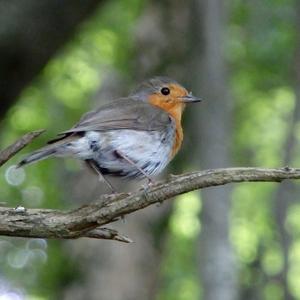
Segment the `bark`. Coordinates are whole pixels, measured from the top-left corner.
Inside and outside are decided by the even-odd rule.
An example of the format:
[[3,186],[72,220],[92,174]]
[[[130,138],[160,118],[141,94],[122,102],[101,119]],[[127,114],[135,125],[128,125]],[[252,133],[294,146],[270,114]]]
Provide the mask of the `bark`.
[[40,131],[36,131],[25,134],[22,138],[18,139],[17,141],[0,152],[0,167],[4,164],[12,157],[17,153],[22,150],[25,146],[32,142],[32,140],[36,138],[45,131],[43,130],[38,130]]
[[[231,100],[228,89],[226,66],[224,55],[224,45],[227,11],[226,2],[219,0],[193,0],[191,31],[193,35],[191,40],[193,48],[192,63],[191,68],[193,85],[192,89],[195,94],[201,96],[204,100],[203,104],[194,110],[192,127],[198,129],[194,139],[198,142],[200,158],[195,161],[199,168],[209,168],[230,166],[231,125]],[[199,242],[199,255],[200,263],[199,268],[202,276],[203,290],[203,298],[207,300],[232,300],[237,298],[237,292],[236,271],[234,255],[229,239],[229,220],[231,191],[230,187],[215,189],[209,189],[202,191],[203,209],[201,217],[202,225],[202,231]]]
[[104,0],[83,0],[79,1],[61,0],[0,0],[0,92],[1,97],[0,116],[0,121],[6,112],[14,103],[20,93],[42,69],[48,61],[66,42],[74,33],[82,21],[90,16]]
[[[101,196],[99,200],[92,203],[67,212],[49,209],[27,209],[23,207],[12,208],[0,207],[0,235],[28,237],[35,238],[55,238],[66,239],[84,237],[94,237],[94,230],[104,225],[114,222],[126,215],[149,206],[156,203],[161,203],[166,200],[187,192],[208,187],[219,186],[230,183],[245,182],[280,182],[286,179],[300,179],[300,169],[284,168],[278,169],[250,168],[238,168],[214,169],[180,175],[176,176],[172,175],[168,180],[156,183],[146,188],[141,188],[138,192],[106,195]],[[220,203],[225,199],[219,198]]]

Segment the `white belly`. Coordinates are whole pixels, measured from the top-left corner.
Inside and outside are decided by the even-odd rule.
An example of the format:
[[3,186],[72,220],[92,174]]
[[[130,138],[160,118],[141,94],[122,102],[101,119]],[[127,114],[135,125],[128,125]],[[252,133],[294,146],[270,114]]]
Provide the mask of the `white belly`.
[[132,177],[142,177],[141,172],[133,165],[119,156],[115,151],[122,153],[137,165],[141,169],[145,172],[150,175],[158,174],[165,168],[169,161],[174,139],[174,131],[171,127],[167,132],[163,133],[154,131],[120,130],[115,130],[103,132],[94,132],[96,131],[87,132],[85,136],[72,143],[72,154],[81,159],[94,159],[102,170],[103,168],[103,173],[108,174]]

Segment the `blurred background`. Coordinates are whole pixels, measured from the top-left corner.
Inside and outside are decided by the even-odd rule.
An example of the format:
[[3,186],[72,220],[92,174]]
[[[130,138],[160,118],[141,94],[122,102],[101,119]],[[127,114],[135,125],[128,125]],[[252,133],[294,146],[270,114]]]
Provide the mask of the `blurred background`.
[[[79,163],[72,160],[49,160],[30,166],[16,176],[10,167],[22,158],[24,154],[41,146],[58,132],[70,128],[83,113],[117,97],[127,95],[136,84],[155,75],[167,75],[179,81],[195,94],[206,101],[187,109],[184,118],[185,135],[184,146],[165,174],[185,172],[210,168],[238,166],[282,167],[287,165],[299,166],[300,112],[300,1],[294,0],[186,0],[85,0],[79,1],[57,0],[0,0],[0,147],[5,147],[29,131],[46,128],[46,132],[0,170],[0,201],[12,206],[70,209],[91,202],[108,189]],[[96,299],[111,300],[175,300],[300,299],[300,224],[299,185],[294,182],[285,182],[279,185],[267,183],[248,183],[208,189],[183,195],[158,207],[154,206],[128,216],[112,226],[133,239],[134,243],[126,244],[110,241],[84,239],[68,241],[0,237],[0,300]],[[129,183],[116,182],[120,189],[136,189],[142,183]]]

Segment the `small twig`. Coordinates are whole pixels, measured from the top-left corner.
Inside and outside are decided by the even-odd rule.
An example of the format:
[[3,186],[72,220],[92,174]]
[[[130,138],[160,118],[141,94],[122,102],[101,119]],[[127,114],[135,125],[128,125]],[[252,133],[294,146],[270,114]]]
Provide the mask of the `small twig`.
[[160,203],[175,196],[194,190],[237,182],[280,182],[287,179],[300,179],[300,169],[290,168],[279,168],[275,169],[257,168],[229,168],[225,169],[218,169],[208,170],[173,176],[165,181],[148,186],[146,191],[143,189],[131,194],[124,194],[104,195],[97,201],[76,209],[66,212],[48,209],[33,209],[21,207],[14,208],[0,207],[0,235],[25,237],[36,238],[49,238],[72,239],[83,237],[111,239],[126,242],[131,241],[126,237],[122,236],[112,229],[105,229],[99,227],[113,222],[123,216],[156,203]]
[[0,152],[0,167],[10,159],[18,152],[24,148],[27,145],[34,139],[44,132],[46,130],[40,130],[32,132],[26,134],[19,139],[11,145],[9,146],[5,149]]
[[91,238],[101,239],[105,239],[114,240],[127,243],[132,243],[133,241],[127,237],[118,233],[116,230],[108,228],[97,228],[93,230],[87,232],[85,236]]

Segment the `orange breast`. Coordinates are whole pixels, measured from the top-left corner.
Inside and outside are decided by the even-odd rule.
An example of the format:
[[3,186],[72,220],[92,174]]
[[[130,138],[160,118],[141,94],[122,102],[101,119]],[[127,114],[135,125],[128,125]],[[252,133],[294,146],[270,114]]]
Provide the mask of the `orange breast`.
[[171,159],[175,156],[181,147],[181,146],[183,139],[183,132],[182,127],[180,121],[178,125],[176,121],[176,125],[175,138],[174,143],[172,149],[171,155]]
[[176,127],[175,132],[175,137],[173,145],[171,155],[170,153],[171,159],[176,155],[176,154],[180,148],[183,140],[183,130],[181,124],[181,119],[185,104],[179,101],[174,101],[172,100],[168,102],[169,101],[162,100],[160,95],[153,94],[155,95],[150,96],[149,102],[154,105],[164,110],[174,118]]

